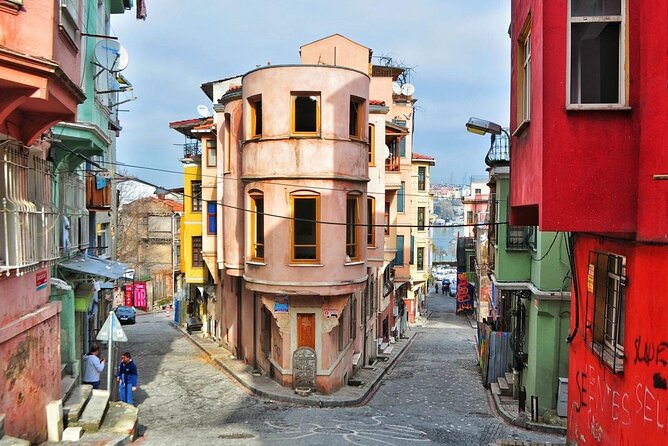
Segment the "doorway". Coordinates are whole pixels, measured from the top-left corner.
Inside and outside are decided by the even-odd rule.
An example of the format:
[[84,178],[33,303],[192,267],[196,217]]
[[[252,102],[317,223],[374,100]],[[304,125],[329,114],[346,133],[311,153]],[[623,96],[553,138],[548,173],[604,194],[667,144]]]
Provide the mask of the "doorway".
[[297,313],[297,348],[304,347],[309,347],[315,350],[315,314],[311,313]]

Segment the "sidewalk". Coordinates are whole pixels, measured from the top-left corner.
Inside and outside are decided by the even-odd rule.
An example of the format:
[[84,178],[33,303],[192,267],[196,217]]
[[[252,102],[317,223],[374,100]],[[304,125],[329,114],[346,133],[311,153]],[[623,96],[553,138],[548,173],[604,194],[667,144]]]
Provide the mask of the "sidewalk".
[[173,324],[175,328],[188,338],[243,386],[255,395],[273,400],[308,406],[331,407],[358,406],[365,403],[376,391],[382,378],[393,366],[409,348],[418,333],[417,329],[420,325],[413,323],[407,333],[407,339],[397,340],[390,353],[380,355],[386,360],[378,359],[373,366],[359,367],[354,373],[352,380],[362,381],[360,386],[344,386],[338,391],[332,394],[322,394],[315,392],[309,396],[298,396],[292,388],[283,387],[275,381],[267,376],[254,374],[252,366],[232,357],[229,351],[219,346],[216,342],[197,333],[188,334],[185,329]]

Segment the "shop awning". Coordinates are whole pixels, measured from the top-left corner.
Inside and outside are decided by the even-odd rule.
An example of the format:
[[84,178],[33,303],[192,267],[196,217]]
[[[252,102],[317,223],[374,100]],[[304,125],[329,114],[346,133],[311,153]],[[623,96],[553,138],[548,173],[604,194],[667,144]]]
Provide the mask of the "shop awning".
[[83,255],[79,255],[71,259],[69,259],[58,264],[59,268],[87,275],[114,280],[124,276],[125,271],[128,269],[128,265],[123,263],[102,259],[95,257]]

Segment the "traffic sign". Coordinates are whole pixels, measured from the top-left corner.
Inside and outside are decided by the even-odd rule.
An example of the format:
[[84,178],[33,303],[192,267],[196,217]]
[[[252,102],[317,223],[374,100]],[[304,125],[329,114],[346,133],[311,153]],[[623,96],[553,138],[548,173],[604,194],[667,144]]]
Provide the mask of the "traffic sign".
[[111,311],[110,314],[104,323],[99,332],[96,339],[102,341],[109,341],[110,332],[112,337],[112,341],[117,342],[127,342],[128,339],[116,315]]

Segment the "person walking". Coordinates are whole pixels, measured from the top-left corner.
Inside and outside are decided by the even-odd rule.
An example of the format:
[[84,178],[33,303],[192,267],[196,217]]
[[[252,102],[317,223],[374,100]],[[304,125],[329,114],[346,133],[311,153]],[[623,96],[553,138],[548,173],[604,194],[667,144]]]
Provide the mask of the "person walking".
[[100,353],[100,348],[98,344],[93,344],[89,353],[83,356],[83,374],[82,383],[85,384],[92,385],[93,389],[99,389],[100,381],[100,375],[104,368],[104,359],[99,357]]
[[435,283],[435,293],[438,294],[439,292],[439,284],[437,280]]
[[138,377],[137,368],[131,357],[130,352],[126,352],[121,355],[121,362],[118,368],[118,373],[116,377],[119,384],[119,396],[121,401],[130,404],[134,404],[133,399],[133,393],[137,390]]

